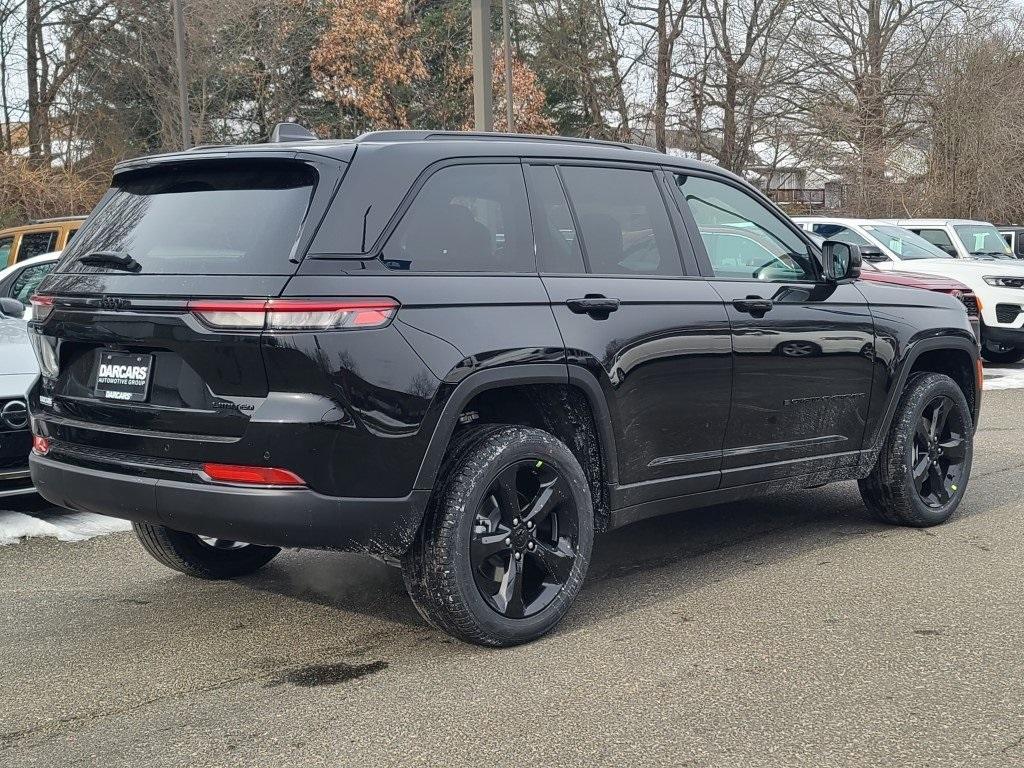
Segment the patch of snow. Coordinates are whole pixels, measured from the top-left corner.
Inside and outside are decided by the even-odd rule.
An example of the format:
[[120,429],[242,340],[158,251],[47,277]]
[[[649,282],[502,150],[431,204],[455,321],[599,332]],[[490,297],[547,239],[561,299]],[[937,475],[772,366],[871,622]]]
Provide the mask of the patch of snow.
[[91,513],[68,513],[41,518],[15,511],[0,511],[0,546],[17,543],[25,538],[40,537],[52,537],[62,541],[80,541],[103,535],[131,530],[131,525],[128,521]]
[[984,370],[984,389],[988,391],[1024,388],[1024,367],[1001,368],[986,366]]

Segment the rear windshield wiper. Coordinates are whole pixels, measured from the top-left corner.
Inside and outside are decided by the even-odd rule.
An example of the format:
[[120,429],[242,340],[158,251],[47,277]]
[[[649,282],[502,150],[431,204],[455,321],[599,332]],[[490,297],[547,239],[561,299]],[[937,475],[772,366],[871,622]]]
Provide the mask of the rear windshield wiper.
[[111,267],[131,272],[139,272],[142,266],[128,252],[104,251],[94,251],[78,259],[79,263],[91,266],[102,266]]

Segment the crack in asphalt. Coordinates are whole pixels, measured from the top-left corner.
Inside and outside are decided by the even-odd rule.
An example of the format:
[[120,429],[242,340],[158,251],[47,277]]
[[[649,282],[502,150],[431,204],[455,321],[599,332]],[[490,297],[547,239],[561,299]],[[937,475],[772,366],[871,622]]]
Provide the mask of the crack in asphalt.
[[128,713],[162,701],[167,701],[226,688],[237,682],[252,679],[252,675],[241,675],[207,686],[199,686],[184,690],[153,697],[127,706],[113,707],[107,709],[62,717],[39,725],[17,731],[0,733],[0,745],[8,748],[25,737],[51,730],[61,730],[65,726]]

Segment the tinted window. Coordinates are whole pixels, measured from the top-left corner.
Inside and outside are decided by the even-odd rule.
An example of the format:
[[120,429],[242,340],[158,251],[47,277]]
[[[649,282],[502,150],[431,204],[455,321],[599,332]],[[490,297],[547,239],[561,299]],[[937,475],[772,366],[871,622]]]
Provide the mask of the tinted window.
[[812,225],[812,230],[816,233],[828,239],[860,245],[864,245],[868,244],[867,239],[858,234],[848,227],[836,224],[820,223],[816,223]]
[[8,237],[0,238],[0,271],[6,266],[13,243],[13,237],[9,236]]
[[894,225],[865,225],[864,229],[868,231],[888,249],[904,260],[941,258],[946,259],[951,257],[935,245],[910,231]]
[[582,232],[582,239],[590,273],[598,274],[635,274],[682,275],[682,269],[668,214],[653,174],[647,171],[605,168],[566,166],[562,171]]
[[43,279],[54,267],[56,262],[50,262],[45,264],[34,265],[23,269],[13,283],[11,288],[10,297],[17,299],[27,306],[29,305],[29,298],[35,293],[36,289]]
[[522,169],[518,164],[478,164],[446,167],[432,174],[420,190],[384,249],[383,259],[386,266],[395,270],[486,272],[534,272],[533,242]]
[[76,229],[72,229],[68,231],[65,242],[65,246],[70,243],[73,238],[78,231],[77,227]]
[[578,274],[586,272],[571,213],[555,168],[551,166],[534,166],[529,169],[529,189],[531,210],[541,272]]
[[141,266],[143,274],[290,274],[295,270],[289,260],[316,181],[315,171],[300,163],[252,160],[243,162],[181,165],[135,172],[116,177],[113,192],[88,225],[79,231],[61,266],[95,251],[111,251],[130,254]]
[[22,235],[18,253],[18,261],[22,261],[32,257],[47,253],[54,250],[57,237],[57,231],[49,231],[45,232],[39,232],[27,233]]
[[950,255],[956,255],[956,250],[950,238],[944,230],[936,229],[915,229],[911,230],[928,242],[938,247]]
[[811,254],[805,242],[766,207],[753,197],[734,186],[707,178],[676,175],[676,183],[698,226],[715,276],[737,279],[786,280],[814,280],[816,275]]

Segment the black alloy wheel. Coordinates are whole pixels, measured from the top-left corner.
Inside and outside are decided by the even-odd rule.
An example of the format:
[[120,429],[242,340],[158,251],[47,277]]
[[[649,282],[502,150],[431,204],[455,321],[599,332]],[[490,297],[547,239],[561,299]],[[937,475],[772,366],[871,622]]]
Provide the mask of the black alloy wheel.
[[960,488],[966,454],[965,425],[958,409],[951,398],[945,395],[940,395],[929,402],[922,412],[917,422],[913,441],[912,458],[912,471],[914,487],[923,502],[930,507],[939,508],[947,504]]
[[576,559],[579,529],[579,514],[567,481],[553,466],[539,459],[516,461],[500,472],[490,485],[476,513],[471,536],[470,557],[474,580],[481,595],[492,609],[506,618],[519,619],[536,614],[551,604],[569,579]]

